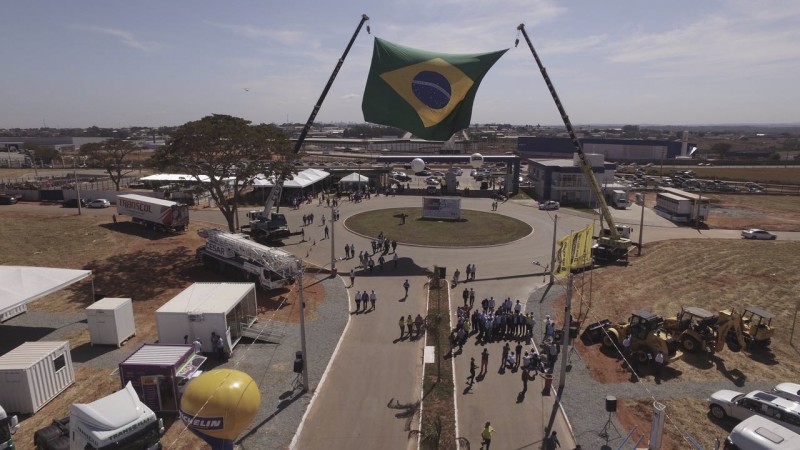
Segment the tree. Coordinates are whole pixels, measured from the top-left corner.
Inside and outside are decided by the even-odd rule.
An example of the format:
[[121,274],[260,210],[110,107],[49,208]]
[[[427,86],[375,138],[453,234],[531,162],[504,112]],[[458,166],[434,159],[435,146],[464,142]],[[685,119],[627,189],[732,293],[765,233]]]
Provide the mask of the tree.
[[80,147],[80,153],[88,158],[94,164],[99,165],[104,168],[109,175],[111,180],[115,184],[116,191],[120,191],[120,185],[121,179],[133,171],[126,171],[126,161],[127,156],[140,149],[133,142],[116,139],[112,139],[103,142],[89,143],[85,144]]
[[721,143],[716,143],[711,146],[709,153],[714,154],[718,154],[722,158],[724,158],[725,154],[732,148],[732,144],[727,142],[719,142]]
[[59,157],[59,152],[55,148],[49,147],[41,147],[29,142],[24,142],[24,148],[30,152],[33,162],[34,168],[38,164],[43,164],[46,162],[51,163]]
[[176,169],[192,176],[199,180],[208,176],[208,182],[203,185],[226,219],[230,232],[235,231],[235,216],[239,199],[243,192],[251,186],[256,175],[287,177],[291,175],[292,167],[286,158],[293,154],[291,143],[281,131],[273,126],[263,124],[252,126],[250,121],[226,115],[214,114],[178,127],[164,148],[157,150],[154,160],[159,167]]

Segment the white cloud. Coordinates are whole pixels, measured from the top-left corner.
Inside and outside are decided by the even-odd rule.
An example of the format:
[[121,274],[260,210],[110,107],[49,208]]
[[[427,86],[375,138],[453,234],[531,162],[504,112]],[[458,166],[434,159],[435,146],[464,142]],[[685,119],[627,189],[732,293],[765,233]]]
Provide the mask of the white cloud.
[[114,37],[118,39],[122,44],[134,49],[138,50],[147,56],[150,56],[156,53],[161,49],[161,45],[157,42],[140,40],[135,37],[133,33],[124,30],[118,29],[94,26],[90,26],[88,27],[78,27],[80,28],[89,31]]
[[298,31],[276,29],[271,27],[265,28],[255,26],[248,24],[228,24],[209,21],[205,21],[205,23],[214,27],[232,32],[235,35],[255,40],[268,39],[272,41],[280,43],[284,45],[293,45],[298,43],[305,39],[304,37],[306,33]]

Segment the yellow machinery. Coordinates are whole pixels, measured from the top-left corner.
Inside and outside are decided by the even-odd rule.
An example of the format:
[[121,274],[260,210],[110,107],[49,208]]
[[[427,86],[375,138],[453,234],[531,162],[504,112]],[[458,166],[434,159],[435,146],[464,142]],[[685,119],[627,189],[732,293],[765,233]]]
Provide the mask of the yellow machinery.
[[742,315],[742,332],[748,349],[755,346],[766,347],[770,345],[774,330],[770,324],[775,315],[761,308],[752,306],[747,306]]
[[631,339],[631,352],[636,353],[640,359],[640,362],[645,362],[656,355],[659,351],[663,353],[665,365],[683,358],[683,353],[679,348],[679,342],[670,335],[664,328],[664,319],[656,314],[646,311],[634,311],[628,322],[613,324],[606,327],[606,333],[603,339],[603,345],[607,347],[616,346],[621,349],[624,337],[630,335]]
[[738,352],[744,347],[750,348],[754,346],[768,346],[773,332],[771,325],[772,314],[762,309],[755,307],[747,307],[743,315],[734,309],[722,310],[715,314],[702,308],[696,307],[683,307],[675,319],[667,319],[664,323],[664,328],[680,341],[683,348],[689,352],[695,352],[706,348],[717,352],[723,350],[726,343],[731,351]]

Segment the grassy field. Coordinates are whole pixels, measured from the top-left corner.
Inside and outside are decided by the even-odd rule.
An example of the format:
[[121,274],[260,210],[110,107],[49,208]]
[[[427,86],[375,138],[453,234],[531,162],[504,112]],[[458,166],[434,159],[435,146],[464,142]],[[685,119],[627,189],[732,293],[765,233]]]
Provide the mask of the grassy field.
[[[348,218],[345,223],[347,227],[357,233],[368,236],[377,236],[381,231],[390,238],[401,242],[422,245],[449,246],[458,247],[490,245],[512,242],[531,233],[532,229],[529,225],[516,219],[498,214],[461,209],[462,221],[451,221],[422,219],[422,208],[394,208],[366,212]],[[404,225],[399,217],[400,213],[407,215]]]

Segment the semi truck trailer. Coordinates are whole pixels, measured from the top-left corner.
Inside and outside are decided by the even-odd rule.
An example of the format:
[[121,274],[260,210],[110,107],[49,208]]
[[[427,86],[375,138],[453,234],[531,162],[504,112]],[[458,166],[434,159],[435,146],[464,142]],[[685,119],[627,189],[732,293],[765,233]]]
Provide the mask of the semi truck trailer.
[[142,224],[148,228],[160,231],[185,231],[189,223],[189,213],[188,206],[172,201],[154,198],[136,194],[117,195],[117,214],[131,216],[134,223]]
[[36,431],[34,435],[34,443],[37,450],[86,450],[134,449],[153,450],[162,449],[160,441],[164,428],[162,420],[156,417],[155,413],[140,400],[132,384],[128,382],[122,390],[87,404],[72,404],[70,412],[70,416],[60,420],[56,420],[49,426]]

